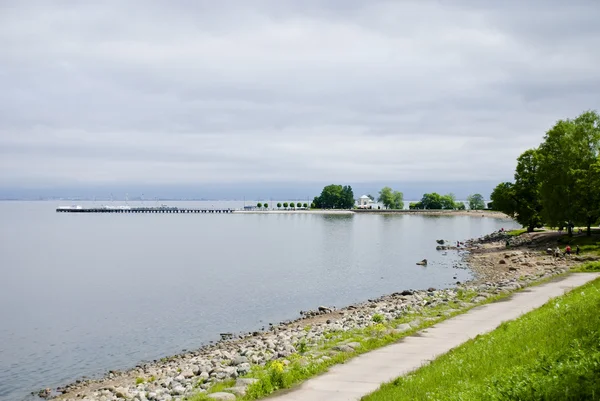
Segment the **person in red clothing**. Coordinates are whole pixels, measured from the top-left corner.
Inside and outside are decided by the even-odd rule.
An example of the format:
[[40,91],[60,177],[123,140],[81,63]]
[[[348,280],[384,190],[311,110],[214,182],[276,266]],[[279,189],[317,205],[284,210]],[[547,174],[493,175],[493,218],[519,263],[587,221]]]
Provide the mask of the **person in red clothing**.
[[567,245],[565,250],[565,254],[567,255],[571,255],[571,249],[570,245]]

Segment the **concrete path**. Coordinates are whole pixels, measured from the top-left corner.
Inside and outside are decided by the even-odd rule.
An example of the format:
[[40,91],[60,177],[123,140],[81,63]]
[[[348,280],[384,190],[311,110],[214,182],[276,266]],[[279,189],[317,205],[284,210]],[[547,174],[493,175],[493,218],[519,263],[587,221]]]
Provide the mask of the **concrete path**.
[[600,273],[574,273],[545,284],[529,288],[513,295],[506,300],[488,304],[474,308],[466,313],[437,324],[421,331],[418,336],[409,336],[399,342],[361,355],[344,364],[333,366],[327,373],[309,380],[297,388],[280,395],[270,397],[268,401],[337,401],[358,400],[363,396],[377,390],[381,384],[412,371],[470,339],[495,329],[504,321],[512,320],[543,305],[549,300],[599,277]]

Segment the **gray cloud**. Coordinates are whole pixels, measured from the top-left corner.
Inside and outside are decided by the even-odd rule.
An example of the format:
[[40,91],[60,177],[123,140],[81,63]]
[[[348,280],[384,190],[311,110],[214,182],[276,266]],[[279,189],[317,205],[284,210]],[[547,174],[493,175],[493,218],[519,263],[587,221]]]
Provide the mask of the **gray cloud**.
[[600,97],[600,30],[598,1],[456,2],[412,1],[182,1],[33,2],[7,1],[0,3],[0,185],[82,183],[170,183],[189,184],[253,180],[279,182],[343,182],[503,180],[512,177],[515,158],[525,149],[538,145],[545,131],[559,118],[573,117],[585,109],[598,108]]

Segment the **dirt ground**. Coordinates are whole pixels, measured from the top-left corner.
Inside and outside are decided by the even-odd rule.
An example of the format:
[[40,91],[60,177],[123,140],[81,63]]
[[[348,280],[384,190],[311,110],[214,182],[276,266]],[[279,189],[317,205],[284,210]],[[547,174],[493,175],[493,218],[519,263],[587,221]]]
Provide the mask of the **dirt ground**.
[[505,241],[502,241],[476,245],[470,248],[471,253],[467,259],[470,267],[476,274],[475,283],[500,280],[518,277],[523,275],[540,273],[558,267],[571,267],[586,261],[600,259],[595,255],[563,255],[564,247],[560,247],[561,256],[557,257],[547,253],[547,249],[555,249],[558,245],[557,241],[561,234],[551,231],[545,232],[526,233],[514,238],[519,245],[507,247]]

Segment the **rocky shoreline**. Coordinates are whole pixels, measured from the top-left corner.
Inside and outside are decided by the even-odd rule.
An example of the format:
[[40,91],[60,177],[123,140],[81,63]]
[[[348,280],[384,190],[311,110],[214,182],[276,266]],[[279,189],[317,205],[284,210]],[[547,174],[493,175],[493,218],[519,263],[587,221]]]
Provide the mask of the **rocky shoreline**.
[[[419,311],[459,300],[457,293],[470,291],[475,295],[467,302],[460,302],[461,309],[470,307],[495,295],[512,292],[542,279],[566,272],[575,261],[546,255],[535,247],[542,247],[546,244],[527,234],[519,237],[510,237],[503,233],[495,233],[460,245],[459,249],[465,250],[465,258],[476,275],[475,279],[467,283],[457,283],[456,287],[447,289],[407,290],[346,307],[338,310],[322,306],[313,311],[301,312],[301,318],[271,326],[269,330],[237,335],[223,332],[221,341],[199,349],[149,363],[141,364],[127,371],[111,371],[101,379],[84,379],[55,390],[46,389],[36,393],[44,398],[60,400],[77,400],[114,401],[127,400],[176,401],[209,389],[216,383],[228,380],[236,380],[230,389],[209,395],[213,399],[233,400],[245,394],[246,389],[257,379],[246,377],[254,366],[265,365],[268,361],[279,360],[285,367],[289,362],[288,358],[299,351],[298,346],[310,351],[304,355],[313,363],[320,363],[331,357],[331,352],[351,352],[357,347],[356,343],[349,343],[334,347],[330,353],[311,352],[326,338],[328,333],[361,329],[377,324],[377,320],[390,321],[406,315],[407,311]],[[405,331],[418,326],[422,321],[418,320],[400,325],[393,330]]]

